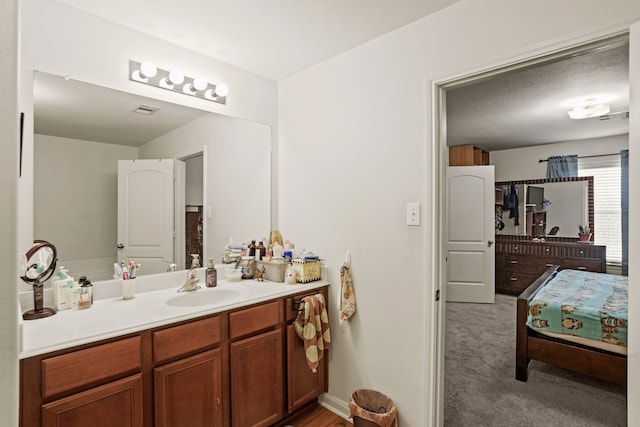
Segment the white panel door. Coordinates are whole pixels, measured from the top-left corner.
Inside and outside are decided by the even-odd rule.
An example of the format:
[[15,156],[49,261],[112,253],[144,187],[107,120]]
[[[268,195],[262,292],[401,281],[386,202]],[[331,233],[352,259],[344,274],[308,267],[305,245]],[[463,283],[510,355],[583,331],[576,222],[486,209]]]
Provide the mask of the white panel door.
[[446,300],[458,302],[493,303],[495,299],[495,215],[494,166],[464,166],[462,167],[448,167],[446,176],[447,252],[447,275]]
[[155,160],[122,160],[118,162],[118,260],[131,260],[141,264],[140,274],[146,275],[166,271],[166,263],[174,263],[174,159],[157,159]]

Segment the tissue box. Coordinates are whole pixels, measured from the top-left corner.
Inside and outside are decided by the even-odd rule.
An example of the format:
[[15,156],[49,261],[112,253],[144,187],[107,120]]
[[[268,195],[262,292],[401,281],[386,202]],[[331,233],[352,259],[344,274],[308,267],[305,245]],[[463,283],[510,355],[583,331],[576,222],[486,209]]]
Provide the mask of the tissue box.
[[262,269],[264,266],[264,271],[263,278],[266,280],[276,282],[284,282],[286,268],[287,264],[283,262],[275,262],[261,261],[257,261],[257,268]]
[[298,259],[292,261],[292,265],[296,272],[296,281],[300,283],[305,283],[317,280],[320,280],[321,270],[320,263],[319,261],[307,262]]

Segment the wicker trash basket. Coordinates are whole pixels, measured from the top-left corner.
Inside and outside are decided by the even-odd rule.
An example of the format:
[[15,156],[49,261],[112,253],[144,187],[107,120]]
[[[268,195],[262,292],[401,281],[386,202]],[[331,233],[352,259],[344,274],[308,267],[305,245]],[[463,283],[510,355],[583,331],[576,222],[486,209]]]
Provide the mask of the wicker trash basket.
[[352,399],[349,403],[350,415],[353,419],[354,427],[398,427],[397,414],[397,410],[392,400],[383,394],[373,390],[361,389],[353,392]]

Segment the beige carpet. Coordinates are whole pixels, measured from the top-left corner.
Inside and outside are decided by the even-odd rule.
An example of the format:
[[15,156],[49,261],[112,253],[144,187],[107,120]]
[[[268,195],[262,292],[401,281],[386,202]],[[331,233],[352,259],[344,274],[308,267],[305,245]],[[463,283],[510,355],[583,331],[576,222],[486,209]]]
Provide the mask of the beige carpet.
[[513,426],[552,427],[626,426],[626,391],[624,387],[566,371],[537,361],[532,361],[529,366],[529,379],[526,383],[515,380],[515,327],[516,297],[496,295],[496,304],[481,304],[447,303],[446,310],[445,381],[445,427]]

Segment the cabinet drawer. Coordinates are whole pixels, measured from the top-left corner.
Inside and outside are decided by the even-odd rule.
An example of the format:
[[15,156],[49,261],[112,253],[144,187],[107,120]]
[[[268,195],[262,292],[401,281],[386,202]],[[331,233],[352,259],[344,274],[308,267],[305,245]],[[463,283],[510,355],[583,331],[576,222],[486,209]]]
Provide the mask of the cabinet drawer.
[[564,259],[563,266],[564,269],[570,269],[587,271],[596,272],[602,272],[602,261],[597,259],[587,259],[589,258],[581,259],[574,259],[568,258]]
[[230,339],[232,339],[268,328],[276,325],[280,323],[280,301],[273,302],[264,304],[250,308],[230,313],[229,317]]
[[77,351],[48,359],[42,360],[42,394],[44,399],[75,389],[92,384],[96,384],[107,379],[111,380],[124,375],[141,371],[141,340],[139,336],[130,338]]
[[539,257],[528,255],[520,255],[506,254],[504,264],[504,272],[511,272],[516,271],[520,273],[542,274],[546,269],[554,265],[562,265],[562,258],[546,257]]
[[221,341],[221,336],[220,317],[216,316],[153,332],[153,346],[154,362],[160,363],[185,354],[209,347],[218,343]]
[[520,293],[526,289],[530,285],[539,277],[539,274],[535,274],[515,272],[505,272],[503,287],[505,291],[512,293]]

